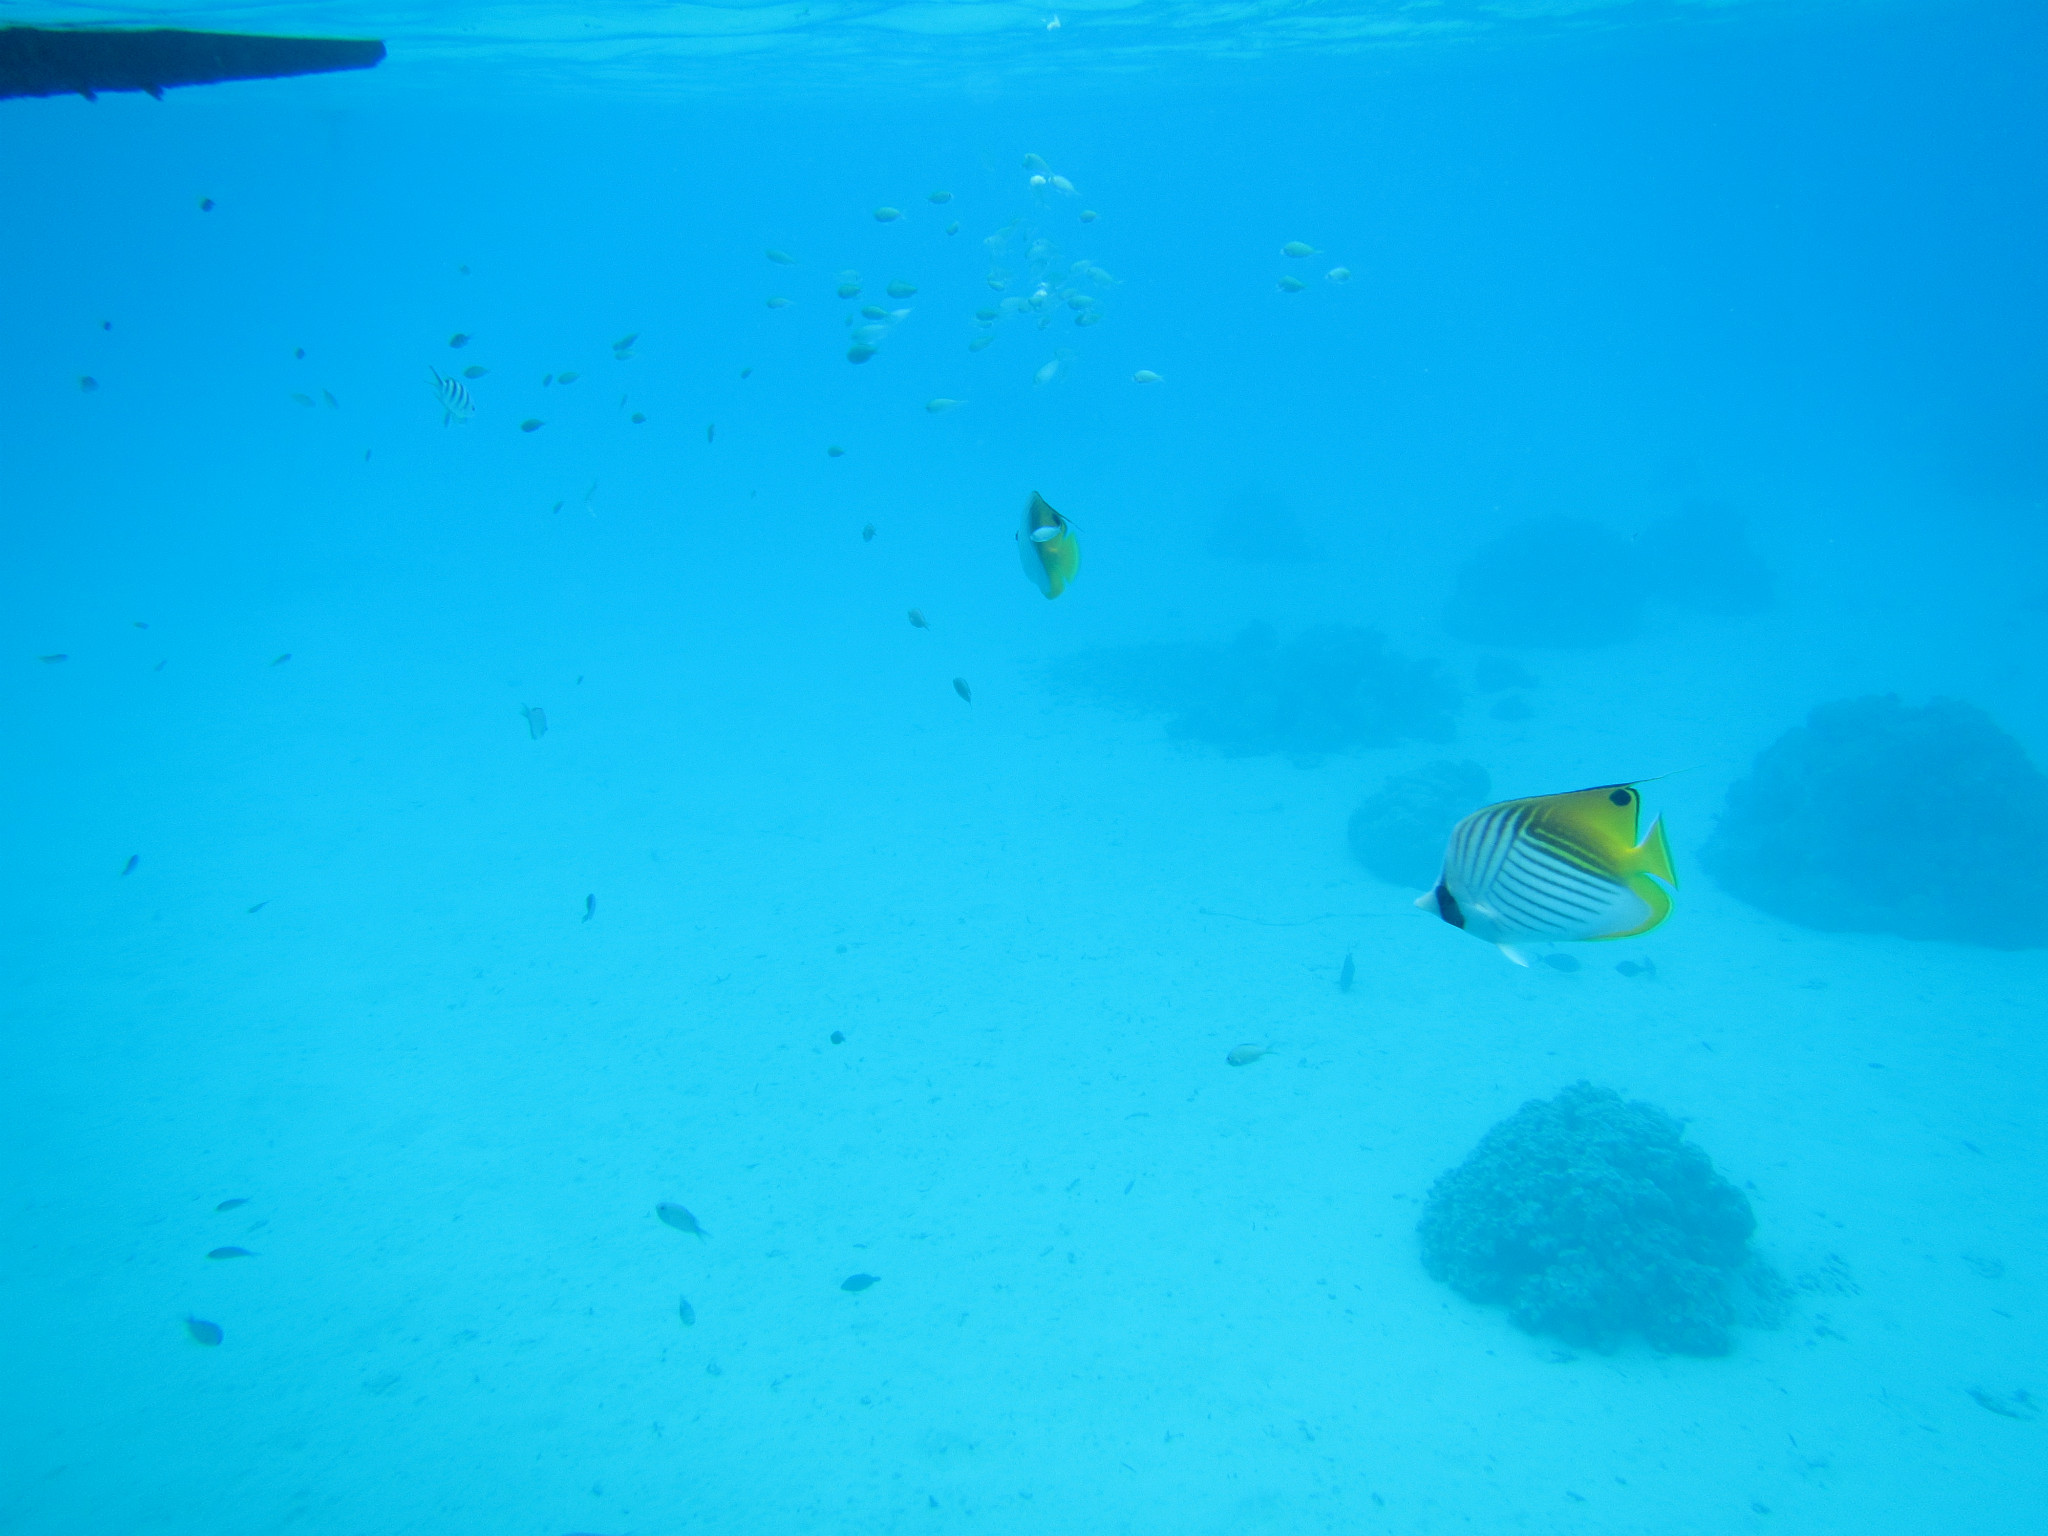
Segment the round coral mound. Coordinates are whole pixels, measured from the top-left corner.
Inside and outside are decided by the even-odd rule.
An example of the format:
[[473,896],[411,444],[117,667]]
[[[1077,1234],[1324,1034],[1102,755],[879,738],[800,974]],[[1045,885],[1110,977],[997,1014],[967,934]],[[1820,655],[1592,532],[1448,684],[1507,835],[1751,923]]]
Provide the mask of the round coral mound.
[[1733,1324],[1755,1314],[1755,1299],[1769,1291],[1768,1273],[1749,1251],[1755,1221],[1746,1196],[1715,1171],[1706,1153],[1684,1140],[1682,1124],[1662,1110],[1583,1081],[1546,1100],[1533,1100],[1489,1131],[1466,1161],[1440,1177],[1431,1190],[1418,1228],[1426,1271],[1472,1301],[1503,1304],[1518,1327],[1590,1347],[1609,1348],[1633,1335],[1669,1352],[1708,1356],[1729,1351]]
[[1972,704],[1939,699],[1917,709],[1887,695],[1827,703],[1759,755],[1748,776],[1731,787],[1717,828],[1700,851],[1700,863],[1730,892],[1776,916],[1823,931],[1877,932],[2011,949],[2048,946],[2048,782],[2017,741]]

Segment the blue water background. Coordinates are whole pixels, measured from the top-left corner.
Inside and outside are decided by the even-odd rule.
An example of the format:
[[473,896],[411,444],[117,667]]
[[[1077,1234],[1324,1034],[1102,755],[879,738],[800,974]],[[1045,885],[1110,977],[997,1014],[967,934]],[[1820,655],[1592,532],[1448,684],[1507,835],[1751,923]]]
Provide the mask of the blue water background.
[[[2047,1423],[1987,1411],[1971,1394],[2048,1396],[2044,955],[1806,931],[1743,906],[1690,865],[1732,779],[1816,702],[1872,692],[1972,700],[2043,759],[2044,24],[2033,6],[1846,5],[1487,21],[1378,46],[1231,48],[1228,17],[1182,48],[1162,18],[1091,52],[1085,15],[859,49],[750,44],[743,60],[422,35],[373,74],[0,107],[4,764],[6,1391],[0,1394],[0,1530],[36,1532],[1887,1532],[2028,1528],[2048,1491]],[[1555,513],[1636,529],[1698,500],[1735,509],[1776,576],[1770,612],[1722,619],[1654,606],[1639,638],[1597,651],[1530,651],[1532,720],[1495,721],[1474,695],[1452,746],[1512,795],[1653,775],[1685,883],[1673,921],[1566,974],[1511,967],[1351,861],[1344,819],[1366,791],[1445,747],[1224,757],[1088,695],[1073,669],[1116,647],[1353,622],[1467,676],[1480,653],[1443,629],[1455,569],[1498,530]],[[1582,1075],[1668,1107],[1757,1204],[1760,1248],[1803,1288],[1792,1318],[1719,1360],[1561,1352],[1427,1279],[1412,1235],[1420,1197],[1498,1118]],[[990,234],[1018,218],[1111,274],[1094,328],[1009,321],[972,354]],[[1056,604],[1022,581],[1011,527],[1034,488],[1081,526],[1083,573]],[[920,289],[872,362],[849,366],[841,270]],[[444,427],[426,370],[475,363],[476,419]],[[1079,199],[1032,193],[1027,152],[1074,180]],[[1655,575],[1586,569],[1594,606]],[[709,1237],[662,1226],[657,1201],[687,1204]]]

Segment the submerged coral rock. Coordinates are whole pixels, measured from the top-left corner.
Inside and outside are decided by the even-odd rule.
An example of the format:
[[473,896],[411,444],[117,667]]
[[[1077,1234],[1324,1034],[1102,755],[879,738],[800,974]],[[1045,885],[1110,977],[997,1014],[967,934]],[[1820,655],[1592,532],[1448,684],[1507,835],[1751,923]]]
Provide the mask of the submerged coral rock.
[[1825,704],[1759,755],[1748,776],[1730,787],[1723,816],[1699,854],[1701,865],[1734,894],[1776,916],[1823,931],[1875,932],[2012,949],[2048,946],[2048,781],[2017,742],[1974,705],[1943,699],[1915,709],[1887,695]]
[[1486,770],[1474,762],[1437,761],[1390,778],[1360,805],[1349,820],[1348,837],[1352,853],[1371,873],[1391,883],[1420,889],[1432,886],[1438,878],[1450,832],[1460,819],[1486,802],[1492,784]]
[[1426,1271],[1471,1301],[1504,1304],[1517,1327],[1604,1349],[1637,1335],[1663,1351],[1701,1355],[1727,1353],[1736,1322],[1756,1319],[1756,1299],[1777,1285],[1748,1249],[1755,1222],[1746,1196],[1715,1171],[1706,1153],[1684,1140],[1682,1124],[1662,1110],[1582,1081],[1545,1100],[1533,1100],[1489,1131],[1466,1161],[1436,1180],[1418,1226]]
[[1458,638],[1487,646],[1588,648],[1624,641],[1635,634],[1641,623],[1641,583],[1632,579],[1636,554],[1623,536],[1602,524],[1557,517],[1508,528],[1461,566],[1445,617],[1446,630]]
[[1452,736],[1460,692],[1436,661],[1400,656],[1374,630],[1334,625],[1311,628],[1285,643],[1267,625],[1252,625],[1227,645],[1172,644],[1135,647],[1086,657],[1073,673],[1078,684],[1138,709],[1168,713],[1170,735],[1206,743],[1234,756],[1277,752],[1304,759],[1349,749],[1390,746],[1404,739],[1444,741]]

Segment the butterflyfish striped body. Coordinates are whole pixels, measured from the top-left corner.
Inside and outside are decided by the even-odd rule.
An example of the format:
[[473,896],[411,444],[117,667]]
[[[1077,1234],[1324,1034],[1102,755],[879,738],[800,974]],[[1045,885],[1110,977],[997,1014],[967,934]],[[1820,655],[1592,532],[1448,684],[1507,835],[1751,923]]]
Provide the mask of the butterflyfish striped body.
[[1415,905],[1499,948],[1516,964],[1530,963],[1516,946],[1527,942],[1608,940],[1634,936],[1659,925],[1670,913],[1676,880],[1660,818],[1637,840],[1641,796],[1633,785],[1620,784],[1502,802],[1471,813],[1452,830],[1439,883]]
[[1076,531],[1068,521],[1034,492],[1016,536],[1021,564],[1028,579],[1049,599],[1058,598],[1078,572],[1080,560]]

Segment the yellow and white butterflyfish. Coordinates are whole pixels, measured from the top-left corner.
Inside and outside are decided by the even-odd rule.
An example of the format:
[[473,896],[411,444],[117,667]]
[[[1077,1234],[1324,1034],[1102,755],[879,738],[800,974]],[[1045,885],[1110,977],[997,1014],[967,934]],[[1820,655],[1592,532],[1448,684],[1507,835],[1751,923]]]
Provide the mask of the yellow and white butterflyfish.
[[1057,598],[1071,582],[1078,571],[1080,559],[1076,529],[1035,491],[1016,536],[1021,563],[1027,578],[1049,599]]
[[1676,880],[1660,818],[1637,840],[1641,796],[1633,784],[1617,784],[1501,802],[1470,814],[1452,830],[1439,882],[1415,904],[1502,950],[1517,965],[1530,963],[1516,946],[1526,942],[1607,940],[1634,936],[1655,927],[1670,914]]

